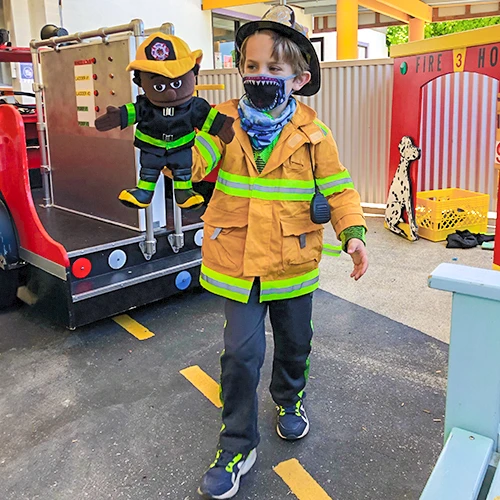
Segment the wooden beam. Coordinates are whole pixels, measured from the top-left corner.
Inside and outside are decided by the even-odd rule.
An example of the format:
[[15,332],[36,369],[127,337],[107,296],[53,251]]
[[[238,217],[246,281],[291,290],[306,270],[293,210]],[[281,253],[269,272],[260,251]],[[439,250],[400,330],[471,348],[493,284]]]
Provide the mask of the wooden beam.
[[490,11],[473,13],[472,14],[470,6],[464,6],[464,11],[462,14],[448,15],[440,15],[440,11],[444,11],[447,10],[443,7],[435,7],[433,14],[433,22],[439,22],[459,20],[489,17],[500,16],[500,2],[498,2],[496,8]]
[[454,34],[445,35],[427,39],[426,40],[391,46],[390,57],[403,57],[434,52],[438,52],[460,48],[492,44],[500,41],[500,24],[491,26]]
[[383,3],[383,1],[377,0],[359,0],[359,5],[369,9],[375,12],[394,19],[400,21],[404,23],[409,23],[410,19],[410,16],[398,9],[393,8]]
[[222,8],[233,7],[250,4],[262,3],[262,0],[202,0],[202,10],[209,10]]
[[358,21],[358,4],[357,0],[337,0],[337,59],[341,60],[358,59],[358,32],[359,28]]
[[425,22],[422,20],[417,18],[413,18],[410,20],[409,31],[409,41],[411,42],[424,40],[425,36]]
[[432,22],[433,14],[433,8],[429,6],[420,0],[378,0],[378,2],[398,10],[408,15],[422,20],[426,22]]

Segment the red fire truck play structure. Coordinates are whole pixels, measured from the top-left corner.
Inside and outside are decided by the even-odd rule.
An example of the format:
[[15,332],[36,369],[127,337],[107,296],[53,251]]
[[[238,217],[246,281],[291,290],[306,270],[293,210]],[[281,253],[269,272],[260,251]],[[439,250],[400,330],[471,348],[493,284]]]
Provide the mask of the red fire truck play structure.
[[[145,36],[142,21],[134,20],[131,24],[33,42],[29,50],[4,50],[17,62],[28,60],[33,63],[37,113],[22,116],[13,105],[0,105],[0,307],[10,305],[18,295],[45,314],[71,329],[166,297],[198,285],[203,230],[199,212],[183,213],[173,201],[171,183],[159,181],[153,202],[148,209],[136,211],[122,206],[116,196],[123,187],[135,184],[138,170],[138,154],[133,146],[133,128],[100,133],[93,126],[96,117],[110,105],[118,105],[135,100],[137,90],[125,68]],[[29,165],[42,172],[42,188],[30,187]],[[196,188],[209,196],[214,184],[204,183]],[[39,149],[33,146],[33,124],[36,120]],[[173,33],[173,26],[167,23],[160,29]]]

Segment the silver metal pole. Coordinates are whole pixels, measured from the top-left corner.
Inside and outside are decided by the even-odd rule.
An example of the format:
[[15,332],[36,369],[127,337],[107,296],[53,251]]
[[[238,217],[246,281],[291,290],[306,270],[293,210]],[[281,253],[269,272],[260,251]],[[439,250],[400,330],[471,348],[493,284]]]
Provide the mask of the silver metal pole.
[[43,192],[43,206],[50,206],[53,204],[51,184],[51,169],[48,160],[48,156],[46,136],[46,127],[44,119],[43,98],[43,86],[41,82],[41,77],[38,56],[38,50],[31,45],[32,65],[33,63],[34,77],[33,90],[35,94],[36,101],[37,121],[37,128],[40,151],[41,163],[41,169]]
[[136,19],[131,21],[131,23],[124,25],[120,25],[109,28],[105,27],[90,31],[77,33],[59,37],[53,37],[47,40],[43,40],[37,41],[33,40],[30,44],[31,48],[50,47],[56,48],[62,44],[75,41],[80,42],[86,39],[99,37],[106,39],[109,35],[127,32],[132,32],[136,37],[144,35],[144,26],[142,20]]
[[173,24],[171,23],[165,23],[161,25],[160,30],[163,33],[169,35],[175,35],[175,28]]
[[[182,210],[177,204],[175,200],[175,189],[172,182],[173,204],[174,226],[174,234],[170,234],[168,238],[170,244],[174,252],[177,253],[184,245],[184,238],[182,222]],[[171,35],[175,34],[175,26],[171,23],[165,23],[160,27],[160,31],[166,34]]]
[[184,245],[184,237],[182,223],[182,210],[177,204],[175,200],[175,190],[173,187],[173,179],[172,182],[172,186],[173,198],[172,202],[173,206],[174,222],[174,234],[170,234],[168,237],[168,240],[174,252],[177,253]]
[[63,9],[62,0],[59,0],[59,8],[60,26],[62,27],[64,26],[63,19]]

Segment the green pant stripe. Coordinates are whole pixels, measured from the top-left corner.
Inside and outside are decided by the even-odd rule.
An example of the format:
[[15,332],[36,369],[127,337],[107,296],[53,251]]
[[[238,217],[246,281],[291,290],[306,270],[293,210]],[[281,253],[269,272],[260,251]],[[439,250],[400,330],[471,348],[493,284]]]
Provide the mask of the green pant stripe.
[[141,180],[138,181],[137,186],[138,188],[143,189],[149,191],[154,191],[157,183],[145,181],[141,179]]
[[127,126],[133,125],[136,121],[136,112],[135,107],[133,103],[129,103],[125,105],[127,113]]
[[188,181],[174,181],[174,188],[177,189],[181,190],[190,189],[192,188],[192,181],[190,180]]
[[208,133],[215,119],[219,112],[216,109],[212,108],[209,113],[203,125],[201,130]]

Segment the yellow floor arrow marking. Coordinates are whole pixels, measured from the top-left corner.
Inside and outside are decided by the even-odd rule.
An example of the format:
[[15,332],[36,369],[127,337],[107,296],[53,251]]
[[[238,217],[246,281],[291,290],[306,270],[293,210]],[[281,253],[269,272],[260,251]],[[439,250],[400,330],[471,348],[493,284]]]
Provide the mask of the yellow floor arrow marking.
[[207,374],[198,366],[194,365],[180,371],[181,374],[188,380],[208,399],[218,408],[222,407],[219,395],[219,384]]
[[156,335],[150,331],[145,327],[133,319],[129,315],[123,314],[112,318],[115,322],[127,331],[138,339],[142,341],[150,338]]
[[281,463],[274,468],[274,470],[283,480],[287,484],[294,495],[300,500],[332,500],[306,470],[301,465],[297,459],[291,459]]

